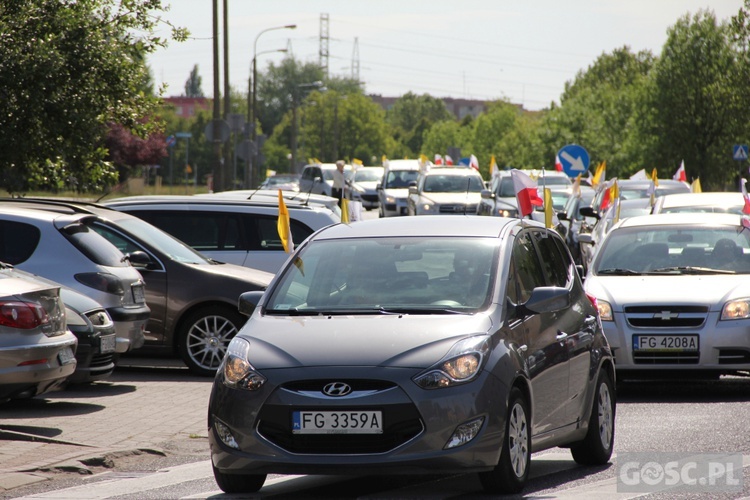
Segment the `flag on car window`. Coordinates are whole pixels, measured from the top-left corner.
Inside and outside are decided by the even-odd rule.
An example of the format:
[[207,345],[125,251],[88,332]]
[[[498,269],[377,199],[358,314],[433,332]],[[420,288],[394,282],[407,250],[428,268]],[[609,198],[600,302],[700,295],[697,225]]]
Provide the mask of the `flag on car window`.
[[496,162],[496,159],[494,155],[492,155],[490,161],[490,173],[493,178],[497,175],[499,174],[499,168]]
[[472,154],[473,155],[470,155],[469,167],[470,167],[478,171],[479,171],[479,167],[478,160],[476,156]]
[[341,203],[341,222],[346,224],[350,223],[349,210],[349,200],[346,198],[342,198]]
[[545,187],[543,191],[544,214],[545,218],[545,226],[548,228],[553,228],[556,224],[554,220],[553,207],[552,196],[552,192],[550,188]]
[[742,212],[744,214],[750,214],[750,196],[747,191],[746,186],[746,179],[742,178],[740,181],[742,193],[744,201],[744,206]]
[[600,184],[604,183],[606,175],[606,161],[602,161],[597,167],[593,176],[590,181],[592,187],[596,187]]
[[673,177],[673,180],[677,180],[679,181],[686,182],[686,173],[685,169],[684,160],[682,160],[680,166],[676,172]]
[[559,157],[559,155],[556,155],[555,158],[555,170],[559,172],[563,171],[563,166]]
[[278,190],[279,206],[279,215],[278,217],[277,228],[281,242],[285,252],[290,253],[294,252],[294,243],[292,238],[289,213],[284,201],[281,188]]
[[691,192],[694,193],[702,193],[702,189],[699,178],[698,176],[691,184]]
[[533,206],[543,206],[543,201],[539,196],[537,183],[526,174],[516,169],[511,169],[511,176],[518,205],[519,210],[521,217],[529,215],[533,212]]

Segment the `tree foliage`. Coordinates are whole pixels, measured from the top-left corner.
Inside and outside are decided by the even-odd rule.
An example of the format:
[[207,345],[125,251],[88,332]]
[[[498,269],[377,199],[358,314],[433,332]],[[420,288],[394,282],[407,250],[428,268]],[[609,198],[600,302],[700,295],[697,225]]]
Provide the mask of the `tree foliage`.
[[202,88],[202,78],[198,72],[198,65],[196,64],[191,71],[189,76],[185,83],[185,97],[205,97]]
[[[116,172],[112,164],[105,161],[104,137],[113,122],[141,135],[147,135],[157,123],[143,119],[154,109],[158,99],[147,92],[148,72],[142,57],[167,42],[152,35],[159,18],[154,13],[164,10],[160,0],[131,0],[116,2],[112,0],[17,0],[0,5],[0,100],[3,104],[0,127],[0,186],[13,193],[20,193],[32,188],[97,190],[116,182]],[[178,29],[173,35],[181,39],[186,34]]]

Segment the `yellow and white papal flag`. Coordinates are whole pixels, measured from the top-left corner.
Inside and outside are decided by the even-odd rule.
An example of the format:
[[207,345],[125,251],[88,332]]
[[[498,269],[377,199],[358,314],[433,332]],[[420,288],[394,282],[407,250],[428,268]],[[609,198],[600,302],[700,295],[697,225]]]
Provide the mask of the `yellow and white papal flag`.
[[281,189],[278,190],[279,208],[279,213],[277,225],[277,230],[285,252],[290,253],[294,252],[294,244],[291,232],[290,219],[289,213],[284,201]]

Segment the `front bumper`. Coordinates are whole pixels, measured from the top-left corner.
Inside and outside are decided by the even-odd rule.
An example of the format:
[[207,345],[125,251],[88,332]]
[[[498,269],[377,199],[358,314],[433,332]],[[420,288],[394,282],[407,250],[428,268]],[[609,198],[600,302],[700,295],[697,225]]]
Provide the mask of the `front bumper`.
[[[293,378],[275,381],[276,385],[251,392],[225,387],[220,372],[215,381],[209,405],[209,439],[213,464],[224,474],[350,474],[447,473],[489,470],[497,464],[504,431],[506,410],[503,396],[508,391],[496,378],[484,373],[472,383],[447,389],[425,391],[411,381],[415,370],[365,368],[348,370],[345,378],[339,369],[317,368],[287,371],[306,374],[302,383]],[[329,434],[317,435],[291,433],[292,412],[301,409],[318,409],[348,411],[377,409],[383,412],[383,435]],[[356,397],[328,398],[314,388],[322,382],[344,380],[355,386],[364,384],[368,388]],[[473,440],[452,449],[443,449],[458,426],[479,417],[484,418],[481,429]],[[230,429],[238,448],[229,447],[217,434],[217,423]]]
[[[712,371],[722,373],[731,373],[750,370],[750,320],[719,321],[720,312],[712,311],[707,313],[702,325],[694,327],[672,327],[668,328],[650,327],[632,327],[623,312],[616,312],[613,317],[614,321],[603,321],[604,332],[614,352],[617,371]],[[634,348],[634,338],[638,335],[674,336],[697,335],[698,350],[668,350],[639,351]]]

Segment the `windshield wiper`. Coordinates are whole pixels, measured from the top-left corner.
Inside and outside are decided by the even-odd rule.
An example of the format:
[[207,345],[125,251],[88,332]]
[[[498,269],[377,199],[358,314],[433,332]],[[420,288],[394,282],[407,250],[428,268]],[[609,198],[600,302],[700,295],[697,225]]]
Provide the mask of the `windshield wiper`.
[[668,267],[658,268],[650,271],[646,274],[656,273],[657,274],[666,273],[689,274],[695,275],[704,274],[736,274],[736,272],[732,270],[725,270],[705,267],[683,266],[674,266],[672,267]]
[[623,276],[628,275],[630,276],[641,275],[642,273],[629,269],[625,268],[612,268],[610,269],[606,269],[598,270],[596,274],[603,275],[621,275]]

